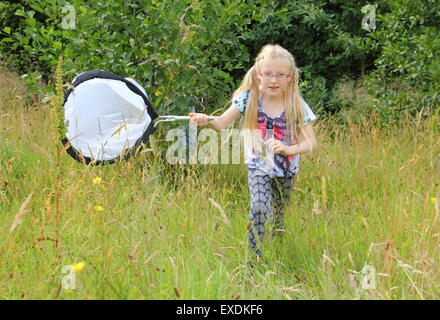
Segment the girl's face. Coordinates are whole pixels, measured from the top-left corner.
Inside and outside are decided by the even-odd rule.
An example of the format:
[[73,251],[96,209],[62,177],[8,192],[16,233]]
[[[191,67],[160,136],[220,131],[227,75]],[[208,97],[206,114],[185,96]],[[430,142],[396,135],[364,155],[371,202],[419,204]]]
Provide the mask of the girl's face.
[[264,58],[260,65],[260,69],[257,73],[262,88],[263,94],[266,94],[271,97],[275,97],[282,96],[283,92],[287,91],[288,86],[290,85],[291,80],[291,75],[290,64],[286,58]]

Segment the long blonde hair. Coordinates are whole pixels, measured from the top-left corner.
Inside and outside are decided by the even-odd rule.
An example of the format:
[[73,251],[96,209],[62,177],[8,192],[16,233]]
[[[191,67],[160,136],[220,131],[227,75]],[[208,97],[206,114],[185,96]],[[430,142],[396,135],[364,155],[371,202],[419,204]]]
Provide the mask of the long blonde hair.
[[257,72],[261,71],[261,62],[266,58],[285,58],[289,62],[291,78],[290,84],[284,94],[284,103],[286,114],[287,127],[291,134],[297,137],[304,136],[308,141],[308,138],[304,131],[304,108],[302,105],[298,86],[299,78],[299,71],[295,63],[294,58],[290,52],[279,45],[269,45],[264,46],[256,58],[255,63],[247,72],[239,88],[233,93],[233,100],[245,91],[250,91],[250,93],[244,119],[243,128],[252,130],[256,128],[258,119],[258,99],[261,94],[257,77]]

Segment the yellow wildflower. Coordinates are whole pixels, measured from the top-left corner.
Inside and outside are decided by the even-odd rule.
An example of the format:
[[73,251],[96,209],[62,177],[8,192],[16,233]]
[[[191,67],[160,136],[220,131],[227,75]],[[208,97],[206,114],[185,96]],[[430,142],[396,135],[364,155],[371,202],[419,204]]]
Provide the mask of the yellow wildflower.
[[106,190],[105,185],[103,184],[101,184],[100,187],[102,190]]
[[434,204],[436,204],[437,200],[437,198],[431,198],[431,202]]
[[99,184],[100,183],[102,179],[100,177],[96,177],[92,180],[93,182],[93,184]]
[[94,208],[95,211],[102,211],[105,209],[100,205],[95,205]]
[[72,265],[71,266],[75,272],[79,272],[83,270],[85,266],[85,263],[84,262],[80,262]]

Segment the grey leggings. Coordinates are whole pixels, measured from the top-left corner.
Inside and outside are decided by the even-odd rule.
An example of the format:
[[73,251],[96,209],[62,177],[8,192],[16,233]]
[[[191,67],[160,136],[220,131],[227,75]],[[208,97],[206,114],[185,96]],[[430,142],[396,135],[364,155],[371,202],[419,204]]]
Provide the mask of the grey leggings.
[[268,220],[271,226],[272,232],[276,229],[284,228],[284,213],[290,198],[291,192],[296,176],[286,177],[277,177],[271,178],[259,170],[248,168],[248,179],[250,194],[250,211],[248,227],[248,238],[250,247],[260,256],[262,255],[261,251],[258,247],[254,232],[255,229],[262,246],[264,240],[265,230],[265,221]]

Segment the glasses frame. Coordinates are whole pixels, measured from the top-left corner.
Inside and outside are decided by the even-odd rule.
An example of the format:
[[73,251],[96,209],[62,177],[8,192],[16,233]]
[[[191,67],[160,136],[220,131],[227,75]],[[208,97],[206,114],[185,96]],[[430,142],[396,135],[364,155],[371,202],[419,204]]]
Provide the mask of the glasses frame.
[[291,76],[291,72],[288,73],[281,77],[280,74],[275,74],[271,73],[270,76],[267,73],[266,75],[261,72],[259,72],[260,76],[265,79],[270,80],[272,80],[275,76],[276,80],[285,80],[289,78]]

